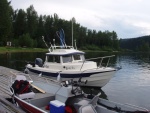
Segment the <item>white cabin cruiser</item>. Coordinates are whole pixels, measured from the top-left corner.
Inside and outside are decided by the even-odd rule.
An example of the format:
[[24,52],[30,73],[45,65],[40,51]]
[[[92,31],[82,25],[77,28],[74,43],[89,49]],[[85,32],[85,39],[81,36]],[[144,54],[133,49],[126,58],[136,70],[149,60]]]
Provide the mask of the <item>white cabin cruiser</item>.
[[[61,38],[63,36],[60,36],[61,43],[62,43],[61,46],[57,46],[56,47],[55,42],[53,46],[52,43],[48,53],[46,53],[46,58],[44,64],[43,63],[42,59],[38,58],[36,58],[35,63],[34,65],[30,64],[27,64],[26,67],[25,72],[30,73],[30,72],[46,76],[51,77],[51,79],[57,79],[58,73],[60,73],[61,82],[62,81],[72,79],[76,80],[81,77],[84,79],[88,80],[88,84],[87,82],[86,86],[98,87],[102,87],[107,84],[114,74],[118,69],[118,68],[111,67],[107,67],[110,59],[112,57],[115,55],[102,57],[87,59],[85,59],[84,55],[85,53],[76,49],[78,48],[75,45],[75,49],[73,46],[67,46],[63,38]],[[102,66],[103,59],[107,59],[106,58],[108,59],[106,66]],[[95,59],[101,59],[99,65],[95,62],[89,60],[93,60]]]

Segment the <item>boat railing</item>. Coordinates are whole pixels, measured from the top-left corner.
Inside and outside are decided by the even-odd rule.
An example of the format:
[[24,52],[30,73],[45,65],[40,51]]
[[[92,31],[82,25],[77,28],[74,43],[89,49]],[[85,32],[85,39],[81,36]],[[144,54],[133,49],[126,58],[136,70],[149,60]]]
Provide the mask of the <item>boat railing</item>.
[[73,46],[69,46],[65,45],[66,46],[61,46],[51,45],[51,47],[49,49],[50,53],[51,52],[56,49],[73,49],[74,47]]
[[102,67],[103,60],[108,58],[108,60],[106,64],[105,69],[107,67],[110,61],[110,58],[114,57],[116,55],[111,55],[111,56],[97,57],[95,58],[85,59],[82,64],[80,70],[81,71],[86,61],[94,60],[101,59],[98,66],[96,67],[98,68]]

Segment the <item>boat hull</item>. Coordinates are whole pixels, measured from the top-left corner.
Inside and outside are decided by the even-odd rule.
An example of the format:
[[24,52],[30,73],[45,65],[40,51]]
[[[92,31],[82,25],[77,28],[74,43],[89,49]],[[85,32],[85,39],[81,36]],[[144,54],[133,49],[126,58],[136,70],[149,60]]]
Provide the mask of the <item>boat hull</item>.
[[16,96],[14,96],[15,100],[19,106],[20,107],[28,113],[46,113],[48,112],[44,111],[37,107],[23,100]]
[[[102,87],[106,85],[113,76],[114,74],[117,70],[114,68],[110,68],[106,69],[97,69],[85,71],[75,71],[77,72],[73,71],[65,72],[60,72],[61,80],[63,81],[72,79],[77,80],[81,77],[82,77],[82,80],[88,80],[87,84],[81,84],[84,86],[98,87]],[[27,67],[28,72],[34,74],[47,76],[51,78],[52,79],[57,80],[58,72],[59,71],[55,71],[51,72],[53,71],[50,72],[34,68],[35,67],[30,68],[32,67]]]
[[116,71],[109,71],[111,72],[100,73],[97,75],[99,76],[87,77],[83,79],[88,80],[87,84],[83,84],[82,86],[86,86],[95,87],[102,87],[106,85],[110,80],[112,78]]

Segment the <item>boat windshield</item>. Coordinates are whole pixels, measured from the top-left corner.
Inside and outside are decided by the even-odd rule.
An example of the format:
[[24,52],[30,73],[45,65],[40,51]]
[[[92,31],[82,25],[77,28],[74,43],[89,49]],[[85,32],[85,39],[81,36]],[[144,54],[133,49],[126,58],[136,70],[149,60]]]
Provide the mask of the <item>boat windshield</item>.
[[71,55],[65,55],[63,56],[62,57],[63,63],[65,63],[72,62],[72,58]]
[[50,62],[56,63],[60,63],[60,56],[47,56],[47,61]]
[[81,58],[79,54],[74,54],[76,55],[73,55],[74,60],[81,60]]

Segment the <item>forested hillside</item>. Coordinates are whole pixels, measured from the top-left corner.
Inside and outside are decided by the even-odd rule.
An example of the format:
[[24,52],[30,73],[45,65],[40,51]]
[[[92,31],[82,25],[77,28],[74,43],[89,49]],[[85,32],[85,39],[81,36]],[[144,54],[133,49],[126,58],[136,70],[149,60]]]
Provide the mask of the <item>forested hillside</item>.
[[146,52],[150,51],[150,46],[149,48],[150,42],[150,36],[144,36],[135,38],[127,39],[121,39],[120,42],[120,47],[123,49],[129,49],[127,50],[137,51]]
[[[64,29],[65,35],[66,44],[71,45],[72,39],[71,41],[72,33],[72,19],[69,21],[59,18],[58,14],[42,15],[38,15],[33,5],[29,6],[26,10],[22,9],[20,9],[14,10],[11,5],[6,1],[8,0],[0,0],[0,46],[6,46],[6,41],[11,41],[13,46],[18,47],[34,47],[41,48],[45,47],[44,43],[42,41],[41,37],[44,36],[47,42],[48,42],[52,41],[55,37],[56,43],[59,43],[58,39],[56,35],[56,31],[60,30],[61,28]],[[110,50],[108,49],[114,50],[118,50],[119,48],[119,42],[116,31],[103,31],[105,32],[100,31],[92,30],[80,25],[80,23],[76,22],[76,18],[72,18],[74,19],[73,26],[73,36],[74,38],[77,42],[77,47],[83,49],[89,49],[94,50],[92,49],[101,50]]]

